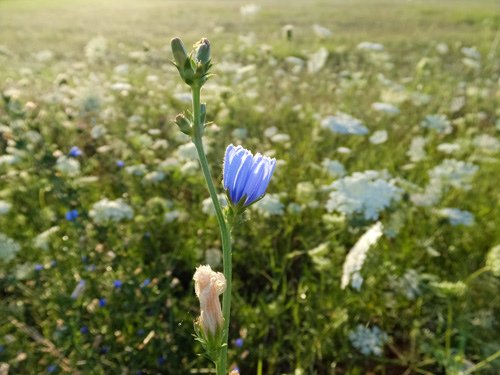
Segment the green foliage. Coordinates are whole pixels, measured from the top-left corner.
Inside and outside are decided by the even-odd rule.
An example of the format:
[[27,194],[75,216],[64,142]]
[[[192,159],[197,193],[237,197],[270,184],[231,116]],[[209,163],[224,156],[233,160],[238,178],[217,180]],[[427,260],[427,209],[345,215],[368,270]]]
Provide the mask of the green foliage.
[[[180,374],[211,366],[193,336],[193,324],[199,313],[192,282],[195,266],[208,263],[220,270],[220,242],[217,221],[204,201],[208,196],[195,153],[174,122],[176,113],[189,109],[166,43],[180,32],[185,41],[209,36],[214,75],[205,86],[208,158],[220,193],[224,150],[230,142],[280,159],[266,198],[246,211],[247,219],[233,229],[233,295],[229,356],[242,373],[284,374],[441,373],[498,373],[500,284],[497,270],[500,235],[498,150],[494,146],[499,134],[498,89],[498,17],[492,16],[495,2],[358,1],[352,2],[311,1],[306,13],[300,0],[266,2],[258,15],[243,17],[238,10],[242,2],[206,2],[191,9],[186,2],[91,2],[91,9],[81,1],[66,3],[43,1],[0,2],[0,348],[0,363],[9,364],[11,373],[157,373]],[[347,176],[368,170],[386,170],[403,194],[382,211],[376,220],[327,209],[333,182],[341,180],[325,167],[325,158],[341,162]],[[443,187],[437,201],[427,206],[415,204],[415,197],[432,184],[431,171],[449,158],[478,166],[472,180]],[[350,249],[377,219],[383,223],[385,234],[369,251],[360,272],[364,281],[359,290],[340,286],[344,262]],[[321,119],[341,111],[361,120],[371,134],[362,136],[333,133],[321,126]],[[351,340],[358,327],[378,328],[389,336],[380,354],[364,354]],[[473,214],[474,224],[454,226],[441,210],[454,207]],[[440,132],[420,125],[427,115],[444,114],[452,132]],[[323,46],[329,55],[317,72],[307,71],[308,59]],[[413,161],[408,153],[416,137],[423,137],[425,156]],[[401,112],[395,116],[374,109],[372,102],[392,102]],[[316,23],[333,30],[332,37],[317,37],[310,27]],[[384,43],[384,52],[356,48],[362,41]],[[376,130],[387,130],[388,140],[378,144],[368,140]],[[295,24],[291,38],[280,37],[281,26]],[[474,46],[480,58],[468,57],[461,48]],[[81,157],[68,155],[74,145],[82,151]],[[69,15],[53,18],[55,9]],[[79,211],[75,219],[65,215],[72,210]]]

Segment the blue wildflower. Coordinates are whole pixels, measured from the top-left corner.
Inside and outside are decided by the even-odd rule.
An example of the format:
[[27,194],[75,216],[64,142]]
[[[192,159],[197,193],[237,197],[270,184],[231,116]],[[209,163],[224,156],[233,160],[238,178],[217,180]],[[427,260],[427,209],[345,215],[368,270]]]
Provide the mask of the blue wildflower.
[[69,152],[69,156],[73,157],[77,157],[82,155],[82,152],[79,147],[75,146],[72,146]]
[[48,366],[47,371],[49,373],[54,373],[57,369],[57,365],[51,364],[53,365]]
[[80,329],[80,333],[84,334],[88,334],[89,332],[89,330],[87,326],[82,326]]
[[163,356],[159,356],[161,357],[158,357],[157,361],[159,366],[161,366],[165,364],[166,362],[166,358]]
[[100,350],[100,354],[107,354],[109,352],[110,348],[108,345],[104,345]]
[[99,307],[105,307],[106,305],[106,299],[104,298],[100,298],[99,301]]
[[125,164],[124,161],[120,160],[116,161],[116,166],[120,168],[123,168]]
[[142,288],[147,287],[150,283],[151,282],[150,278],[146,278],[141,285]]
[[235,346],[239,348],[241,348],[243,346],[244,342],[243,338],[237,338],[235,341]]
[[254,156],[251,152],[245,149],[241,145],[236,147],[232,144],[227,147],[224,159],[223,176],[223,184],[230,200],[234,205],[241,204],[245,208],[260,199],[264,195],[275,168],[276,160],[262,155],[258,153]]
[[39,271],[43,270],[44,266],[43,268],[43,265],[39,264],[35,264],[34,269],[34,270],[38,272]]
[[114,279],[113,285],[115,289],[117,289],[121,288],[122,284],[123,284],[121,280],[117,279],[115,281]]
[[78,217],[78,210],[74,209],[67,212],[66,211],[65,217],[67,221],[75,221]]

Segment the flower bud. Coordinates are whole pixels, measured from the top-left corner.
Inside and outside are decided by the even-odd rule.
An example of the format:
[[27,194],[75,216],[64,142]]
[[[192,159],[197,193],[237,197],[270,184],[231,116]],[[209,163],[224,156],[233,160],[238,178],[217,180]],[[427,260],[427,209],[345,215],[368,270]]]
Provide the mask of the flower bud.
[[197,42],[194,46],[196,55],[196,60],[202,64],[207,64],[210,60],[210,43],[208,39],[204,38],[201,39],[201,40]]
[[201,312],[198,323],[203,333],[206,337],[213,338],[218,336],[222,332],[224,321],[220,302],[219,295],[223,293],[226,287],[226,280],[223,274],[219,272],[214,272],[208,264],[197,268],[193,278],[195,282],[195,292],[200,302],[200,308]]
[[190,121],[182,114],[178,114],[175,119],[175,122],[178,126],[182,132],[188,135],[191,135],[191,130],[192,130]]
[[187,58],[188,60],[188,55],[183,44],[181,39],[179,38],[173,38],[171,41],[171,46],[174,58],[175,61],[178,67],[182,69],[185,65]]

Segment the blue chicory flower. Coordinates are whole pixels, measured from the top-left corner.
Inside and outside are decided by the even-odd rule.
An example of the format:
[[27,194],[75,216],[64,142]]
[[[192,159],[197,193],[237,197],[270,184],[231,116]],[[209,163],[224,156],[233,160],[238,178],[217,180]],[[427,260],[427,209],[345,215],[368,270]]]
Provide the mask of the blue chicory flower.
[[113,285],[115,289],[117,289],[121,288],[122,284],[123,284],[121,280],[117,279],[115,281],[114,279]]
[[223,174],[223,184],[232,203],[235,204],[242,203],[244,207],[249,206],[264,195],[275,168],[276,164],[276,160],[262,155],[258,153],[254,156],[251,152],[245,149],[241,145],[236,147],[232,144],[227,147],[224,159]]
[[74,209],[67,212],[66,211],[65,217],[67,221],[75,221],[78,217],[78,210],[76,209]]
[[105,307],[106,305],[106,299],[104,298],[100,298],[98,303],[99,305],[99,307]]
[[117,162],[116,160],[116,166],[120,168],[123,168],[125,164],[126,163],[122,160],[118,160]]
[[69,156],[73,157],[77,157],[82,155],[82,152],[79,147],[75,146],[72,146],[69,152]]

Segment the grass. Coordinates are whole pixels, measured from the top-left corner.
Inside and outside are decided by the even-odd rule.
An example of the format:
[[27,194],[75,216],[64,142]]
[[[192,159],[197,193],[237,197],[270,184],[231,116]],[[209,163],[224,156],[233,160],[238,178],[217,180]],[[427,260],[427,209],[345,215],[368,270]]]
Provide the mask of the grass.
[[[195,160],[189,158],[189,145],[172,123],[176,114],[190,107],[176,95],[187,92],[170,63],[169,39],[179,35],[189,44],[203,36],[210,38],[216,73],[203,91],[209,119],[217,125],[207,128],[208,156],[217,184],[222,177],[221,162],[226,145],[233,142],[280,159],[268,196],[279,201],[247,211],[247,221],[234,230],[234,299],[230,338],[230,360],[245,374],[383,374],[498,373],[500,340],[498,333],[499,279],[486,259],[500,240],[498,204],[500,194],[495,177],[499,172],[498,141],[499,17],[497,1],[337,1],[262,0],[260,13],[246,18],[239,13],[244,1],[54,1],[2,0],[0,10],[0,213],[5,202],[11,206],[0,217],[0,254],[8,254],[6,237],[20,245],[12,257],[0,257],[0,361],[14,373],[196,373],[210,368],[193,339],[192,323],[199,313],[191,279],[196,266],[210,261],[216,269],[220,243],[215,218],[201,209],[208,195]],[[386,170],[403,193],[374,220],[326,208],[335,178],[322,164],[325,158],[340,161],[348,176],[368,170]],[[430,183],[432,171],[448,158],[478,166],[470,181],[460,180],[428,206],[416,205],[414,197]],[[387,232],[370,250],[361,271],[364,281],[360,290],[339,287],[348,250],[379,219]],[[354,136],[332,133],[320,125],[323,118],[341,111],[361,120],[371,134]],[[120,199],[134,210],[132,217],[100,224],[93,212],[101,198]],[[380,329],[389,335],[379,354],[364,354],[351,338],[360,326]],[[290,61],[290,56],[307,60],[323,46],[329,55],[320,72],[312,73]],[[472,212],[474,224],[454,226],[438,212],[446,206]],[[445,115],[453,128],[450,133],[423,128],[422,121],[433,113]],[[83,150],[74,176],[59,167],[73,145]],[[408,153],[417,136],[425,139],[425,158],[412,162]],[[400,109],[394,117],[371,108],[374,102],[390,102]],[[384,43],[384,52],[362,51],[355,46],[364,41]],[[325,39],[317,38],[310,27],[315,23],[331,29],[334,35]],[[369,141],[376,130],[387,130],[388,140],[378,145]],[[467,63],[462,47],[474,47],[481,57]],[[281,28],[287,24],[294,24],[293,41],[284,41]],[[85,280],[85,291],[72,299],[79,280]],[[64,215],[73,208],[79,212],[76,220],[67,220]],[[40,240],[39,233],[57,227],[47,240]],[[439,43],[447,43],[448,53],[438,53]],[[456,148],[448,153],[442,151],[450,143]],[[453,110],[452,103],[463,100],[463,105]]]

